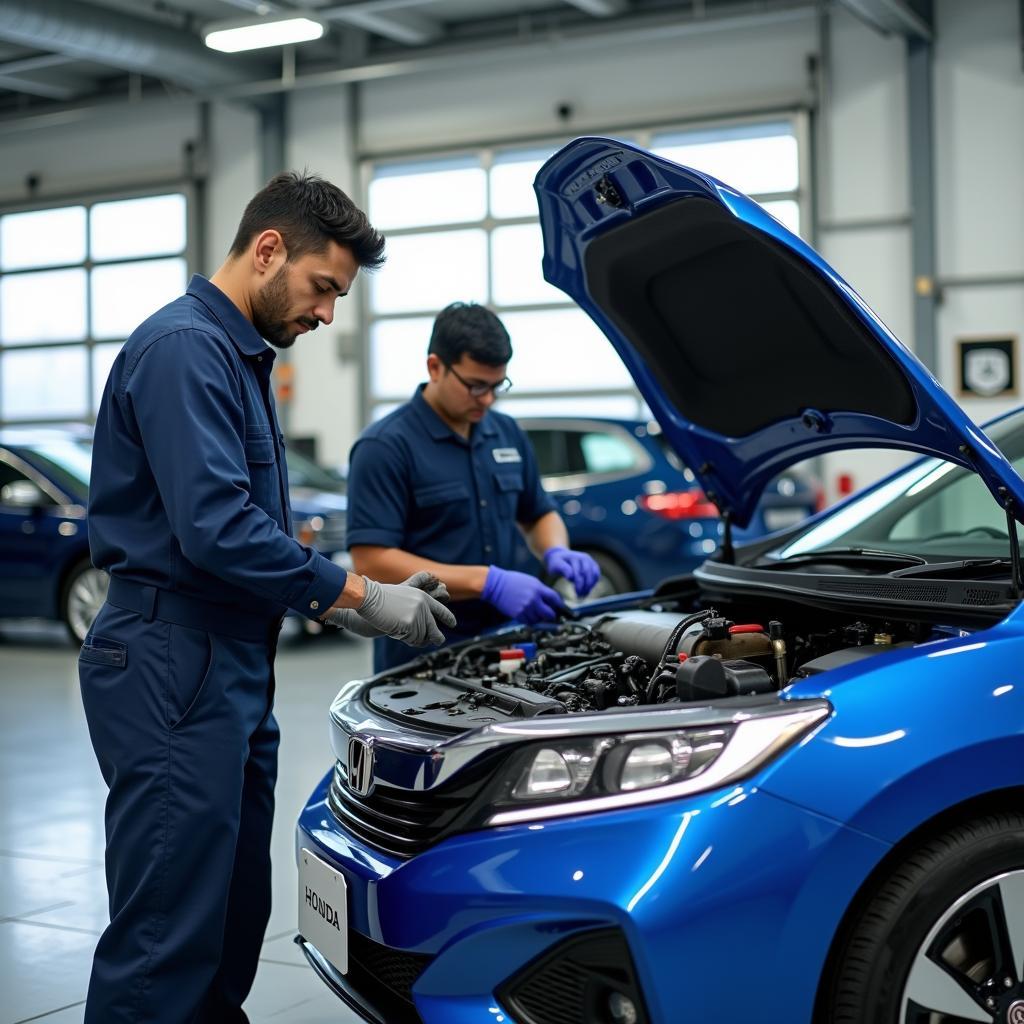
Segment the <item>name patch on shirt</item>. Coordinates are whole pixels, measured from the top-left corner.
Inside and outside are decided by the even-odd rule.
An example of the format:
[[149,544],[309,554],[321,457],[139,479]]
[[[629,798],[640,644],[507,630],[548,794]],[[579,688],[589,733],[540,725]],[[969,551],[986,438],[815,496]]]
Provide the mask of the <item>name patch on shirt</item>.
[[512,447],[510,448],[496,448],[492,450],[494,460],[498,463],[520,463],[523,459],[518,449]]

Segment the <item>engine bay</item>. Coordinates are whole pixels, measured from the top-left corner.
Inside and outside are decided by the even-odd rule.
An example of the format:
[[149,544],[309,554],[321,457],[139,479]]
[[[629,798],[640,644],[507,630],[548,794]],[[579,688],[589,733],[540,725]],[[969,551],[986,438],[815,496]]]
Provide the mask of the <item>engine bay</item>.
[[752,613],[711,607],[688,611],[669,602],[512,630],[429,653],[373,683],[367,695],[371,706],[390,717],[425,729],[458,732],[490,724],[545,715],[575,714],[696,703],[771,694],[792,682],[944,635],[928,624],[815,617],[789,609],[793,618],[755,618]]

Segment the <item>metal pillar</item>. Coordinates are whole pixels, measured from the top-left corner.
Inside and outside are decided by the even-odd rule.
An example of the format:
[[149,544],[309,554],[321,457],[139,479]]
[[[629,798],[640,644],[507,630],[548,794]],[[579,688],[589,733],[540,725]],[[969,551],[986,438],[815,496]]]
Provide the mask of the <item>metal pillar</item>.
[[[914,346],[916,355],[934,373],[938,373],[937,346],[937,309],[935,216],[932,55],[931,39],[910,35],[907,39],[910,198],[912,211],[912,259],[914,298]],[[931,23],[931,4],[928,0],[926,16]]]

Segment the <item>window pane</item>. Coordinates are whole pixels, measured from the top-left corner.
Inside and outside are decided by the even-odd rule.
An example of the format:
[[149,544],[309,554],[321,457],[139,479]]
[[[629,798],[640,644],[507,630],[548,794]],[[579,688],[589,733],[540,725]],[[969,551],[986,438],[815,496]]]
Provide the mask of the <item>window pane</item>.
[[86,347],[39,349],[6,352],[0,355],[0,380],[2,388],[1,398],[4,419],[23,420],[63,417],[84,417],[87,412],[86,380],[87,364]]
[[594,473],[614,472],[631,469],[637,460],[635,448],[623,436],[602,432],[592,432],[581,435],[580,442],[587,470]]
[[148,316],[181,294],[186,286],[186,267],[183,258],[97,267],[91,277],[92,319],[92,334],[94,338],[125,338]]
[[787,228],[796,235],[800,235],[800,212],[798,203],[794,200],[778,200],[762,204],[763,208],[778,220]]
[[487,297],[487,241],[485,231],[478,229],[463,230],[393,237],[388,241],[388,260],[384,267],[371,278],[371,307],[375,312],[386,313],[440,310],[452,301],[485,302]]
[[552,416],[602,416],[628,419],[637,417],[640,399],[631,395],[613,395],[615,396],[570,398],[503,398],[496,407],[503,413],[517,417]]
[[545,281],[542,275],[543,241],[539,223],[496,228],[491,235],[493,301],[498,305],[504,306],[565,302],[569,299],[565,294]]
[[98,410],[105,385],[114,361],[122,346],[121,342],[98,344],[92,350],[93,384],[93,412]]
[[374,226],[381,229],[418,227],[435,224],[454,223],[481,220],[486,214],[486,175],[476,159],[458,159],[378,168],[369,187],[369,215]]
[[83,268],[33,273],[20,273],[0,278],[0,339],[5,344],[22,344],[36,342],[83,340],[86,334],[86,276]]
[[82,263],[86,255],[86,216],[84,207],[76,206],[57,209],[41,210],[9,215],[0,219],[0,269],[6,270]]
[[373,397],[409,397],[419,383],[427,379],[425,364],[433,320],[427,316],[407,319],[378,321],[372,325],[370,337],[370,390]]
[[502,319],[511,336],[514,354],[508,370],[516,393],[527,391],[574,391],[604,388],[633,387],[630,376],[610,343],[589,318],[579,309],[556,310],[505,314]]
[[755,125],[726,129],[659,135],[652,140],[653,151],[679,163],[711,175],[736,189],[749,194],[795,191],[799,183],[799,166],[796,140],[788,124],[775,125]]
[[552,151],[538,150],[505,153],[498,156],[491,170],[491,211],[494,217],[537,216],[538,206],[533,187],[534,177]]
[[182,193],[96,204],[90,212],[90,236],[91,256],[93,260],[112,260],[183,252],[186,244],[186,200]]

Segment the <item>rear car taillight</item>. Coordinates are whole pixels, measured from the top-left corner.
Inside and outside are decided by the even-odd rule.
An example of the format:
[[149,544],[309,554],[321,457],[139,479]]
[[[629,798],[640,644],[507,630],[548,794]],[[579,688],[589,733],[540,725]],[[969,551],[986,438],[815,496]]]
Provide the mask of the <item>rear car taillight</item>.
[[680,491],[672,491],[656,494],[644,495],[638,498],[638,505],[646,511],[670,520],[687,520],[719,517],[719,510],[700,489],[695,488],[690,490]]

